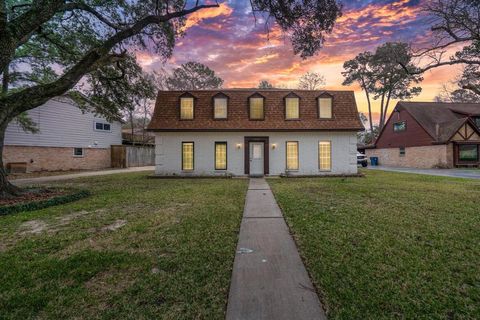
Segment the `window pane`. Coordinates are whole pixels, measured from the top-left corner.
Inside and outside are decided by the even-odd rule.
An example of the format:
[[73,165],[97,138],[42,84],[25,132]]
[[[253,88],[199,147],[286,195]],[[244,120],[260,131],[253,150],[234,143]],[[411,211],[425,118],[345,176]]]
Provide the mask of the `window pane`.
[[476,117],[475,119],[475,123],[478,128],[480,129],[480,117]]
[[406,121],[400,121],[402,122],[397,122],[393,124],[393,128],[394,132],[398,132],[405,131],[406,129]]
[[98,130],[103,130],[103,123],[97,122],[95,124],[95,129]]
[[299,99],[297,98],[287,98],[285,99],[286,107],[286,119],[298,119],[299,117]]
[[478,158],[477,145],[459,145],[459,160],[464,161],[477,161]]
[[322,118],[332,118],[332,99],[330,98],[320,98],[318,99],[319,107],[319,117]]
[[250,98],[250,119],[263,119],[264,117],[264,110],[263,105],[264,99],[262,98]]
[[287,160],[287,170],[298,170],[299,166],[298,159],[298,142],[287,142],[286,146],[287,150],[286,152]]
[[194,103],[194,99],[191,97],[184,97],[186,98],[181,98],[181,110],[180,115],[181,119],[193,119],[193,113]]
[[227,168],[227,144],[225,143],[215,143],[215,169],[218,170],[226,170]]
[[331,142],[329,141],[320,141],[319,144],[319,169],[322,171],[330,171],[331,169]]
[[215,98],[214,101],[214,117],[217,119],[223,119],[227,118],[227,99],[223,98]]
[[183,142],[182,145],[182,170],[192,170],[194,169],[193,165],[194,165],[193,161],[194,153],[194,146],[193,142]]
[[74,156],[83,156],[83,148],[74,148]]
[[110,131],[111,127],[110,124],[103,124],[103,129],[106,131]]

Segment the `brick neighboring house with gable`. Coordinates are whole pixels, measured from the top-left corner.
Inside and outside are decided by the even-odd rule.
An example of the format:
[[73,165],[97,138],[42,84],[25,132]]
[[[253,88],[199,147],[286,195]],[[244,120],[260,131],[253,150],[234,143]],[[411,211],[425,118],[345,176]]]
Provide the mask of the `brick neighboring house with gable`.
[[222,90],[160,91],[157,98],[155,111],[148,129],[155,133],[156,155],[156,174],[161,175],[251,175],[255,176],[288,174],[297,175],[357,174],[356,149],[356,133],[363,128],[359,118],[353,91],[319,91],[276,89],[226,89]]
[[396,106],[372,148],[366,149],[367,157],[377,156],[381,165],[396,167],[412,167],[416,168],[480,166],[480,103],[447,103],[425,102],[399,102]]

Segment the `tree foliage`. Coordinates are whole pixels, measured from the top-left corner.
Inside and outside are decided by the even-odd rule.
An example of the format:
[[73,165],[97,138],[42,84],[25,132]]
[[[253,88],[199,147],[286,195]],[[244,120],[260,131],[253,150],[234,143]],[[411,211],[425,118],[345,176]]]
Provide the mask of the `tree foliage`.
[[[390,103],[392,99],[409,99],[421,92],[421,88],[413,85],[420,83],[423,79],[420,75],[407,72],[402,65],[414,70],[416,69],[412,62],[412,57],[409,46],[405,43],[397,42],[390,42],[377,47],[374,53],[366,52],[359,54],[355,58],[344,63],[344,72],[342,72],[344,79],[343,85],[349,85],[355,82],[359,84],[365,92],[367,97],[369,108],[369,119],[372,120],[372,111],[370,98],[380,101],[380,110],[379,128],[382,129],[385,123],[388,113]],[[370,131],[374,130],[371,123]],[[402,62],[401,66],[398,61]]]
[[215,89],[222,87],[224,80],[217,76],[214,71],[205,65],[197,62],[187,62],[174,70],[172,75],[166,78],[166,86],[171,90],[192,90]]
[[307,90],[315,90],[326,84],[325,77],[322,75],[318,73],[314,72],[308,72],[306,73],[300,77],[299,82],[298,88],[300,89]]
[[266,80],[261,80],[258,85],[258,88],[261,89],[273,89],[274,87],[271,83]]

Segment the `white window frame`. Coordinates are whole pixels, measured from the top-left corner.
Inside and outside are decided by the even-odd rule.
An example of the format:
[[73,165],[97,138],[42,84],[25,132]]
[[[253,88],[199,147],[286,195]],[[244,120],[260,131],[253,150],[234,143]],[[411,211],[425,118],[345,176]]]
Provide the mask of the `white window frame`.
[[[286,165],[286,170],[289,172],[295,171],[299,171],[300,163],[299,154],[300,156],[299,147],[299,141],[286,141],[285,146]],[[289,168],[288,163],[288,144],[291,143],[296,144],[296,164],[297,164],[296,168]]]
[[[80,147],[74,147],[72,151],[73,155],[73,157],[78,158],[83,158],[85,155],[85,149]],[[82,150],[82,154],[80,155],[76,155],[75,153],[76,149],[78,149]]]
[[[331,140],[321,140],[319,141],[318,142],[318,165],[319,171],[324,172],[331,172],[332,170],[333,165],[332,160],[332,144]],[[322,169],[321,166],[320,147],[321,143],[327,143],[328,141],[330,148],[330,159],[329,164],[330,162],[330,168],[328,169]]]
[[[329,96],[321,96],[317,98],[318,115],[319,119],[333,119],[333,98]],[[329,100],[330,102],[330,116],[328,117],[322,116],[322,112],[321,103],[322,100]]]
[[[94,120],[94,126],[93,124],[94,131],[99,132],[111,132],[112,130],[112,124],[108,122],[104,121],[96,120]],[[102,129],[106,123],[107,124],[110,125],[110,129],[109,130],[101,129],[97,129],[97,124],[102,124]]]
[[[214,100],[214,119],[221,120],[226,120],[228,117],[228,98],[224,97],[216,97],[212,100]],[[223,117],[217,117],[217,108],[216,101],[219,100],[225,100],[225,116]]]

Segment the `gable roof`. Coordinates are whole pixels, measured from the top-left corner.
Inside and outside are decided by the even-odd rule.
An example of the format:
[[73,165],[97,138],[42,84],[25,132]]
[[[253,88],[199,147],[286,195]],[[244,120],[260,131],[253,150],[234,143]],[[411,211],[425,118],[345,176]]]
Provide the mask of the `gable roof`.
[[427,102],[406,102],[400,101],[395,108],[397,110],[406,110],[433,139],[434,139],[435,143],[447,143],[463,124],[469,120],[469,116],[480,116],[480,103],[449,103]]
[[[359,118],[353,91],[332,91],[277,89],[222,89],[218,90],[166,91],[160,91],[158,94],[154,114],[148,128],[152,131],[305,131],[341,130],[356,131],[363,130],[363,126]],[[265,120],[255,121],[249,120],[248,98],[255,94],[259,94],[265,98]],[[193,120],[179,120],[179,97],[187,92],[195,97],[195,116]],[[317,98],[325,92],[333,97],[333,119],[318,119]],[[285,105],[284,98],[293,93],[300,98],[300,120],[285,120]],[[213,97],[221,92],[229,98],[227,119],[220,120],[213,117]]]

